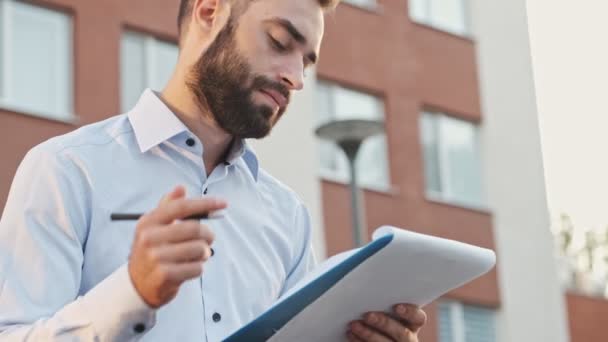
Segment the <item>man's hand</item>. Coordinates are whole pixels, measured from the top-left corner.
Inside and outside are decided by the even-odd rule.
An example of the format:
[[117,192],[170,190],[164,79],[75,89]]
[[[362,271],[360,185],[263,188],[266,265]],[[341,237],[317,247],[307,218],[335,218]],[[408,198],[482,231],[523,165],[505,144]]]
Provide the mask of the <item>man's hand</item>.
[[347,337],[350,342],[418,342],[418,333],[420,329],[426,322],[427,318],[425,312],[415,306],[406,304],[399,304],[394,307],[395,315],[393,316],[380,312],[370,312],[363,315],[362,319],[350,323],[348,328]]
[[176,295],[181,284],[186,281],[200,276],[203,270],[203,264],[211,255],[210,246],[215,236],[208,227],[196,221],[178,221],[193,214],[207,213],[225,208],[227,204],[223,201],[214,199],[185,199],[185,189],[179,186],[162,199],[157,208],[141,217],[137,226],[128,266],[130,276],[135,288],[144,301],[152,308],[157,308],[171,301]]

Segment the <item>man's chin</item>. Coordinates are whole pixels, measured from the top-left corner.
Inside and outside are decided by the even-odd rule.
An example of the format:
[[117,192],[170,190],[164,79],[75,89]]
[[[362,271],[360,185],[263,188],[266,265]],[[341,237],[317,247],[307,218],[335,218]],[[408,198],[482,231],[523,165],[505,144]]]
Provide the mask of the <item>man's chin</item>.
[[254,124],[250,124],[238,131],[229,132],[234,136],[244,139],[261,139],[266,137],[270,134],[273,127],[273,121],[265,119],[259,121]]
[[258,107],[253,107],[246,110],[239,110],[240,115],[251,115],[251,117],[243,121],[235,120],[230,124],[226,125],[223,127],[226,132],[238,138],[251,139],[260,139],[266,137],[270,134],[273,127],[280,117],[280,113],[277,113],[267,106],[262,106]]
[[252,130],[247,138],[254,139],[261,139],[265,138],[270,135],[273,125],[269,123],[267,125],[258,127],[256,130]]

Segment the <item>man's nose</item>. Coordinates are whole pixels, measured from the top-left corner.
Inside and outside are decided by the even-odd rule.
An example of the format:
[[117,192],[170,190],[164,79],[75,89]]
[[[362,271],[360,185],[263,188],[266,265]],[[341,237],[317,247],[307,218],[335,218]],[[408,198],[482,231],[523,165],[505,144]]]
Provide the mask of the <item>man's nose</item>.
[[286,65],[279,75],[281,83],[285,85],[290,90],[299,90],[303,89],[304,75],[303,63],[301,62],[294,62]]

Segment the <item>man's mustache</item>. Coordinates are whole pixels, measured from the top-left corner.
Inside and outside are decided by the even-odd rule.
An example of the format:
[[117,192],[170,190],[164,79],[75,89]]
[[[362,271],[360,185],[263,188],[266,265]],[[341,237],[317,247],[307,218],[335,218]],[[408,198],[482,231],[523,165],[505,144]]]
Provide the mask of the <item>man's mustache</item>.
[[291,94],[286,86],[278,82],[273,81],[263,76],[256,76],[253,81],[253,83],[251,88],[255,90],[256,89],[269,89],[274,90],[278,92],[287,99],[288,104],[289,103]]

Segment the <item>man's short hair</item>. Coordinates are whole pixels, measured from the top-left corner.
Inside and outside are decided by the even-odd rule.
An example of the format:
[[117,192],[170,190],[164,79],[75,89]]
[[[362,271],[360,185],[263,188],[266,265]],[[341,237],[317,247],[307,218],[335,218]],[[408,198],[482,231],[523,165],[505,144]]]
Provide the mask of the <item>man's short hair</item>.
[[[178,33],[181,35],[183,23],[186,17],[188,17],[191,13],[194,0],[180,0],[180,4],[179,9],[177,21],[178,27]],[[335,8],[339,4],[340,0],[317,0],[322,9],[327,10],[331,10]],[[247,1],[256,1],[254,0],[244,0]]]

